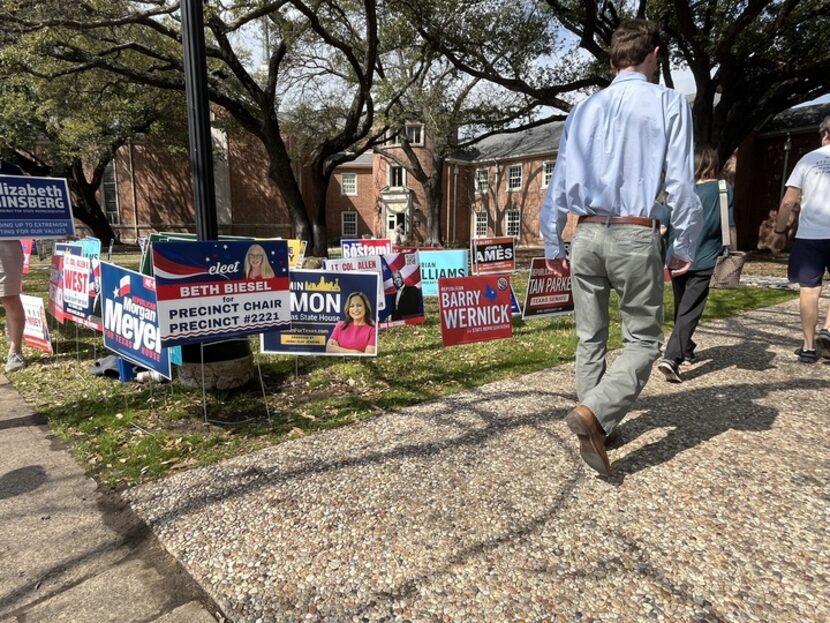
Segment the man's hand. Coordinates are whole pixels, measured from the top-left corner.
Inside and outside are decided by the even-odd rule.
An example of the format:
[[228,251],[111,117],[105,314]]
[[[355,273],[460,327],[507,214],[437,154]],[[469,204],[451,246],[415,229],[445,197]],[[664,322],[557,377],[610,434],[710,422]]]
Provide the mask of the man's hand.
[[783,233],[774,233],[770,241],[770,249],[772,253],[776,255],[782,252],[786,245],[787,241],[787,232]]
[[690,269],[692,262],[688,260],[682,260],[676,257],[672,257],[668,264],[667,268],[668,268],[672,277],[676,277],[680,276],[684,274]]
[[559,277],[566,276],[569,271],[568,260],[564,257],[556,259],[552,259],[546,258],[545,262],[546,264],[546,268]]

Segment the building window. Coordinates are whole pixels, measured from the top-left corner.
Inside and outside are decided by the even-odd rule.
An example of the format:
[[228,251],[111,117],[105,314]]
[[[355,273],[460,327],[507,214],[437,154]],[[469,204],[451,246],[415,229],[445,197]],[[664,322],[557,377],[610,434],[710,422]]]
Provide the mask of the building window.
[[117,186],[117,181],[113,161],[110,161],[104,171],[102,183],[102,191],[104,202],[105,214],[108,222],[112,225],[120,225]]
[[554,169],[554,161],[548,161],[543,163],[543,188],[548,187],[552,178],[553,173]]
[[341,190],[343,195],[353,196],[357,195],[357,173],[343,173],[341,176]]
[[505,230],[507,236],[512,236],[516,238],[520,238],[520,211],[514,208],[506,211],[505,216]]
[[405,185],[405,181],[404,170],[402,166],[394,165],[389,165],[389,187],[394,188],[403,188]]
[[477,192],[483,194],[487,193],[489,185],[489,174],[488,169],[484,168],[485,169],[476,169],[475,176],[475,184]]
[[423,145],[422,125],[406,125],[406,131],[407,141],[412,145]]
[[521,189],[522,183],[522,169],[521,165],[513,165],[509,167],[508,180],[508,190],[512,191]]
[[486,237],[488,233],[488,216],[487,212],[483,211],[477,211],[475,214],[475,220],[474,224],[475,230],[475,238],[481,238]]
[[356,237],[358,233],[357,218],[357,212],[351,211],[341,213],[341,235],[345,238],[352,238]]

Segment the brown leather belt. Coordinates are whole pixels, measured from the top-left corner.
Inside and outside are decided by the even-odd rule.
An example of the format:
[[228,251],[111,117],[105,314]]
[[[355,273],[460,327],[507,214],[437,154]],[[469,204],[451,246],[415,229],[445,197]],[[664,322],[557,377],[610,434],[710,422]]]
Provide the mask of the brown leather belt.
[[608,225],[635,225],[655,228],[659,227],[659,221],[646,217],[624,216],[579,216],[578,223],[598,223]]

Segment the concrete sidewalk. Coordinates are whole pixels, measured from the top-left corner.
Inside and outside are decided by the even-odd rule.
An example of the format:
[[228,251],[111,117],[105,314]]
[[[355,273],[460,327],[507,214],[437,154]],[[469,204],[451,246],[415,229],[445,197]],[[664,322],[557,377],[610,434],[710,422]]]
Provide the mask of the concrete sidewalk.
[[214,623],[218,607],[162,547],[144,523],[114,494],[101,490],[86,476],[63,445],[54,440],[45,424],[37,420],[14,388],[0,374],[0,621],[99,623],[105,622]]

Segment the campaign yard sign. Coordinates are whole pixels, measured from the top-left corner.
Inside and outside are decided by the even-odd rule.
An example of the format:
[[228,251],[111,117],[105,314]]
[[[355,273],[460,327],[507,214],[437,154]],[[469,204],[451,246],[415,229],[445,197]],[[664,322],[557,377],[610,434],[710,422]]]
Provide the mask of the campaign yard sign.
[[377,256],[387,254],[392,252],[392,242],[388,239],[342,239],[341,244],[342,258],[353,258],[376,255]]
[[302,265],[307,246],[307,241],[296,239],[287,239],[288,248],[289,268],[292,270],[297,269],[302,267]]
[[0,239],[61,239],[73,236],[75,232],[68,186],[66,179],[24,176],[0,175]]
[[439,307],[441,318],[442,344],[447,346],[512,337],[511,285],[509,276],[504,275],[496,276],[474,276],[439,279]]
[[425,297],[438,296],[438,278],[469,276],[468,252],[465,248],[460,250],[420,250],[419,255],[422,285],[422,292]]
[[101,331],[100,270],[100,263],[98,257],[94,256],[95,245],[85,244],[80,241],[75,243],[58,243],[54,245],[54,254],[61,254],[63,258],[61,270],[61,286],[63,302],[63,317],[97,331]]
[[162,346],[215,341],[259,333],[290,324],[288,253],[286,240],[261,240],[257,241],[179,241],[157,242],[152,245],[153,269],[155,274]]
[[317,270],[292,270],[290,274],[291,288],[291,327],[261,334],[261,349],[262,353],[327,356],[375,356],[377,352],[377,336],[378,314],[376,308],[367,310],[368,323],[372,326],[364,342],[347,344],[352,352],[347,352],[345,341],[336,348],[329,346],[329,341],[338,324],[345,320],[348,312],[346,305],[354,293],[362,293],[370,303],[371,308],[378,288],[379,275],[374,272],[340,272]]
[[474,274],[481,275],[513,272],[516,268],[514,237],[501,237],[499,238],[472,239],[471,246],[472,270]]
[[47,323],[43,301],[40,297],[21,294],[20,297],[23,307],[25,316],[24,335],[23,333],[24,344],[28,346],[52,354],[53,350]]
[[24,255],[24,260],[23,273],[25,274],[29,273],[30,269],[30,259],[33,247],[33,239],[24,239],[20,241],[21,243]]
[[383,289],[383,262],[381,256],[362,256],[364,257],[348,258],[328,259],[324,260],[324,266],[326,270],[338,272],[352,272],[356,271],[373,272],[377,273],[378,277],[377,283],[378,287],[376,295],[376,308],[381,311],[386,308],[385,293]]
[[[152,254],[151,250],[154,243],[162,241],[198,241],[197,234],[186,232],[160,232],[153,233],[145,239],[139,271],[143,274],[153,276]],[[253,240],[252,237],[220,235],[218,237],[219,241],[228,240]]]
[[52,254],[49,278],[47,310],[56,319],[58,323],[63,324],[66,318],[63,301],[63,254]]
[[171,364],[168,349],[162,347],[159,332],[155,279],[116,265],[104,262],[101,265],[101,283],[103,295],[103,333],[104,345],[127,361],[158,373],[167,379],[171,379]]
[[381,328],[411,324],[419,324],[425,322],[419,255],[418,253],[391,253],[382,256],[383,278],[383,284],[385,300],[385,308],[378,314]]
[[523,318],[549,316],[572,313],[574,308],[571,285],[571,277],[569,273],[563,276],[557,275],[547,268],[544,258],[532,258],[531,265],[523,313]]

